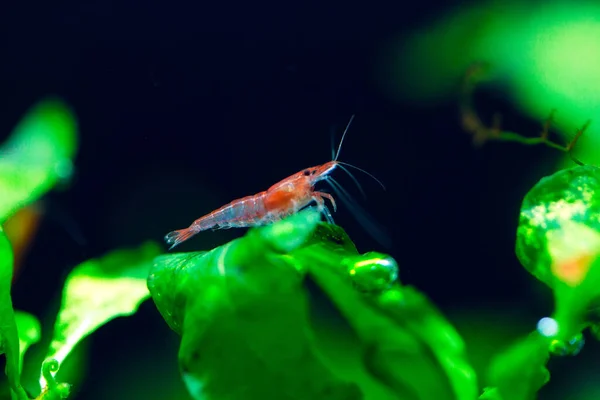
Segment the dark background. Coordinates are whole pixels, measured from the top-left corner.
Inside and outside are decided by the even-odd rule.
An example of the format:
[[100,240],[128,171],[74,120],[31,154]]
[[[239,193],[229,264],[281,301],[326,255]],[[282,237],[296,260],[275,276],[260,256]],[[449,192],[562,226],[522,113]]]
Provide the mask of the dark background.
[[[80,125],[80,145],[75,176],[70,186],[45,197],[46,216],[13,290],[15,306],[51,321],[57,304],[49,309],[49,301],[58,301],[62,282],[71,266],[120,246],[135,246],[147,239],[161,240],[165,232],[187,226],[191,221],[235,198],[259,192],[292,173],[330,160],[332,131],[337,143],[351,115],[356,114],[340,158],[371,172],[386,184],[385,192],[363,174],[356,174],[368,195],[366,202],[343,173],[335,173],[375,221],[389,231],[394,246],[387,251],[371,238],[343,205],[335,216],[363,252],[377,249],[394,255],[401,267],[401,280],[424,291],[449,315],[465,309],[512,313],[527,325],[514,336],[533,328],[538,318],[550,312],[551,303],[539,300],[548,296],[518,263],[513,251],[520,202],[529,187],[548,172],[560,155],[552,150],[494,143],[475,150],[468,135],[460,129],[456,97],[452,96],[434,103],[417,105],[395,100],[382,89],[378,66],[386,59],[390,41],[458,5],[432,1],[363,3],[149,2],[83,1],[13,3],[2,13],[0,59],[1,140],[34,102],[49,94],[61,96],[76,110]],[[106,386],[107,372],[135,357],[147,366],[140,379],[157,379],[163,373],[177,381],[176,340],[150,302],[146,302],[137,316],[107,324],[94,335],[88,376],[79,398],[98,398],[97,387]],[[519,115],[499,95],[489,91],[478,98],[483,115],[501,110],[510,129],[535,134],[541,124]],[[243,234],[243,230],[203,233],[181,247],[185,250],[209,249]]]

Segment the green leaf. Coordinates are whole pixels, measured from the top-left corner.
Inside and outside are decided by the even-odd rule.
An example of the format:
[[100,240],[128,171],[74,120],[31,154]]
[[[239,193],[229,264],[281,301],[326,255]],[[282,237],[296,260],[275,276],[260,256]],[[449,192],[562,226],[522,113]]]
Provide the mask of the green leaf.
[[[320,242],[301,248],[294,253],[295,260],[308,268],[308,272],[336,306],[364,344],[369,344],[365,366],[372,376],[376,376],[404,399],[451,399],[470,400],[477,397],[478,387],[475,372],[467,361],[464,342],[455,329],[423,294],[413,287],[400,285],[398,281],[390,288],[368,296],[356,290],[356,269],[362,267],[375,277],[382,276],[381,266],[387,266],[394,260],[382,254],[368,253],[360,257],[335,251],[330,242]],[[329,226],[331,230],[342,228]],[[374,280],[368,277],[367,282]],[[359,287],[365,287],[363,282]]]
[[549,373],[546,366],[549,357],[548,340],[537,332],[533,332],[523,339],[519,340],[494,358],[488,372],[489,385],[495,387],[500,394],[502,399],[521,400],[531,400],[537,398],[537,393],[549,380]]
[[561,342],[568,342],[575,339],[592,319],[596,319],[598,312],[590,312],[597,304],[600,299],[600,198],[600,168],[593,166],[579,166],[573,168],[562,170],[541,179],[526,195],[522,203],[516,243],[516,253],[523,266],[532,274],[552,289],[555,301],[554,320],[559,324],[555,331],[548,335]]
[[36,200],[49,190],[59,181],[69,177],[72,171],[72,162],[76,149],[76,123],[74,115],[66,105],[57,99],[49,99],[41,102],[31,109],[13,131],[9,138],[0,149],[0,222],[4,221],[18,209]]
[[581,270],[581,274],[576,274],[574,270],[565,271],[558,268],[561,262],[577,259],[583,255],[594,255],[597,251],[597,238],[590,237],[590,232],[600,232],[600,195],[600,168],[593,166],[580,166],[563,170],[541,179],[526,195],[521,206],[516,245],[516,253],[523,266],[538,279],[552,288],[559,282],[575,285],[585,276],[585,270]]
[[18,331],[20,347],[19,358],[19,370],[21,370],[24,356],[28,348],[39,341],[41,337],[41,326],[39,320],[34,316],[28,313],[21,311],[15,311],[15,317]]
[[498,388],[490,387],[486,387],[485,389],[484,387],[484,392],[482,394],[478,399],[481,400],[503,400],[503,399]]
[[[465,360],[462,340],[450,325],[419,291],[396,283],[398,266],[391,256],[373,252],[360,255],[344,231],[337,226],[319,223],[319,214],[313,211],[305,211],[273,225],[250,230],[244,237],[208,252],[166,254],[157,258],[148,280],[148,286],[155,304],[171,328],[181,335],[179,362],[188,389],[195,399],[362,399],[474,400],[479,394],[474,373]],[[311,294],[304,283],[312,278],[335,305],[347,324],[349,331],[335,334],[329,345],[324,345],[321,335],[325,330],[311,315]],[[341,354],[335,354],[333,347],[351,337],[358,338]]]
[[42,374],[47,384],[44,389],[35,400],[59,400],[68,398],[71,391],[71,385],[67,383],[61,383],[57,382],[54,375],[58,372],[60,365],[55,359],[46,359],[42,365]]
[[[66,279],[61,306],[54,329],[54,335],[46,359],[54,359],[60,364],[81,340],[107,322],[119,316],[129,316],[136,312],[140,304],[150,296],[145,282],[153,260],[160,252],[160,248],[158,244],[149,241],[138,249],[114,251],[101,258],[87,261],[74,268]],[[41,388],[45,387],[45,380],[43,375],[40,380]]]
[[13,262],[12,249],[0,225],[0,344],[2,352],[6,355],[6,368],[5,370],[13,396],[20,400],[28,399],[26,394],[20,383],[20,367],[19,358],[20,350],[18,331],[12,304],[11,290]]

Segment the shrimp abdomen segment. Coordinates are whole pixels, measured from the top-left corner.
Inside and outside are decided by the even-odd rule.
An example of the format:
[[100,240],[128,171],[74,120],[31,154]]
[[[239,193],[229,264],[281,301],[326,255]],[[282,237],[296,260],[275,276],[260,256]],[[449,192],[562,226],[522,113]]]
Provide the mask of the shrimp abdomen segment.
[[191,227],[200,231],[211,229],[220,229],[238,227],[248,227],[260,224],[265,217],[267,213],[264,203],[264,192],[252,196],[248,196],[234,201],[195,221]]
[[248,196],[234,201],[196,220],[187,228],[170,232],[164,238],[167,244],[171,244],[170,249],[187,240],[199,232],[210,229],[223,229],[237,227],[249,227],[263,224],[271,221],[272,217],[267,211],[264,204],[265,192],[263,192],[252,196]]

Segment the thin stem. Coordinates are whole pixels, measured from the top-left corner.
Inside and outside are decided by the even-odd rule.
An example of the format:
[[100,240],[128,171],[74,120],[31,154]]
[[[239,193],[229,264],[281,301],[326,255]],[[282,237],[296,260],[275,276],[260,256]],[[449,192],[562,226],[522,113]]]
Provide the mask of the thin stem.
[[467,72],[463,84],[460,110],[463,129],[472,135],[474,144],[478,146],[482,145],[489,140],[493,140],[511,142],[515,142],[526,145],[537,145],[541,144],[560,151],[566,152],[574,163],[581,165],[585,164],[573,156],[573,150],[577,142],[590,124],[592,120],[589,120],[577,131],[572,140],[565,145],[558,143],[549,139],[550,133],[550,129],[556,110],[552,110],[549,116],[544,122],[542,130],[538,137],[527,137],[520,134],[501,130],[500,125],[500,115],[494,115],[494,121],[491,127],[487,127],[478,116],[472,104],[472,98],[475,87],[482,74],[488,66],[485,64],[480,63],[473,65]]

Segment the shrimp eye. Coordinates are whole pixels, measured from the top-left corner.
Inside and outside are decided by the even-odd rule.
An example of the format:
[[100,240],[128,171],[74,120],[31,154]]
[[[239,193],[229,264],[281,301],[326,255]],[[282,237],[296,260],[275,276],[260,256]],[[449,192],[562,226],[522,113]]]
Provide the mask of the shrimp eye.
[[312,174],[313,173],[309,170],[307,169],[303,171],[303,175],[306,176],[308,176]]

